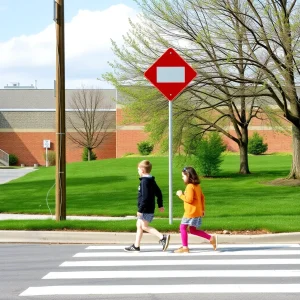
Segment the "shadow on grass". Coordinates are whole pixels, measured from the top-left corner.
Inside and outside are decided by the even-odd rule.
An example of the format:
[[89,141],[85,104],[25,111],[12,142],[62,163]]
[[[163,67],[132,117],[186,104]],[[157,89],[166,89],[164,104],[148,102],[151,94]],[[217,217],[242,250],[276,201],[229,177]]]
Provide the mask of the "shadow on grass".
[[83,185],[81,186],[88,185],[93,185],[98,184],[100,185],[105,184],[109,184],[113,183],[122,182],[128,180],[126,176],[99,176],[97,177],[92,177],[87,180],[87,178],[78,178],[66,179],[67,184],[71,186],[73,185],[77,186],[78,185]]
[[265,170],[261,171],[253,171],[249,174],[244,174],[228,172],[221,172],[220,175],[212,177],[202,177],[205,179],[233,179],[231,178],[243,180],[246,178],[253,179],[251,178],[271,177],[275,178],[279,177],[281,178],[286,176],[289,174],[289,170]]
[[[113,182],[119,182],[128,180],[126,176],[96,176],[98,177],[84,178],[85,177],[79,178],[72,178],[70,179],[66,178],[66,182],[67,186],[82,186],[100,184],[98,185],[106,184],[110,184]],[[2,184],[3,189],[12,189],[16,190],[32,188],[38,188],[39,190],[45,187],[51,187],[55,182],[55,178],[51,179],[53,180],[46,179],[48,180],[40,180],[38,181],[38,185],[35,185],[35,180],[28,181],[24,182],[24,181],[20,182],[16,180],[7,183],[3,185]]]

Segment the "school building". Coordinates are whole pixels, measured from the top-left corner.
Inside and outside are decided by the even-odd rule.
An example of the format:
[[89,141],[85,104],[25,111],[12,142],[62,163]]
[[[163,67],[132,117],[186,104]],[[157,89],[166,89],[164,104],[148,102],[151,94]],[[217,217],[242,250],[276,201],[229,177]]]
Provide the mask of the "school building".
[[[45,155],[44,140],[50,141],[50,150],[56,151],[56,101],[53,89],[0,89],[0,152],[3,151],[9,154],[15,154],[18,158],[18,165],[23,164],[27,166],[33,166],[34,164],[45,165]],[[122,96],[114,89],[104,89],[100,91],[102,96],[101,108],[98,113],[107,113],[112,121],[106,131],[107,136],[104,141],[98,148],[94,149],[98,159],[117,158],[121,157],[129,153],[138,153],[137,143],[141,141],[147,140],[148,134],[144,132],[144,126],[138,124],[124,125],[122,121],[124,112],[121,105],[116,103],[122,103]],[[259,132],[263,137],[268,146],[268,152],[292,152],[292,140],[291,136],[274,131],[267,121],[255,120],[254,118],[250,127],[249,125],[249,137],[255,131]],[[69,162],[81,161],[83,149],[66,137],[66,161]],[[65,101],[66,118],[74,112],[74,108],[72,104],[72,98],[78,90],[66,90]],[[229,151],[238,151],[238,146],[231,140],[224,138]],[[66,125],[67,137],[69,133],[75,133],[66,120]],[[233,128],[230,128],[231,133],[234,134]]]

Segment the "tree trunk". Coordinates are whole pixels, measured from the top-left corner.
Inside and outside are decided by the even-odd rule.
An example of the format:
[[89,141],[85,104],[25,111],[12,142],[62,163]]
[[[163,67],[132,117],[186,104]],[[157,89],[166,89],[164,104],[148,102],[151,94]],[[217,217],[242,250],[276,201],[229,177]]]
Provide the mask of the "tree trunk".
[[240,154],[240,168],[239,173],[242,174],[250,174],[248,158],[248,129],[247,127],[243,128],[242,126],[241,132],[242,136],[241,137],[239,146]]
[[88,161],[92,160],[91,159],[91,149],[88,148]]
[[294,125],[292,126],[293,140],[293,155],[292,164],[291,168],[290,173],[287,178],[288,179],[300,179],[300,128]]
[[248,152],[247,145],[246,145],[243,143],[241,143],[239,148],[240,152],[240,168],[239,173],[242,174],[249,174],[251,173],[249,169],[248,156]]

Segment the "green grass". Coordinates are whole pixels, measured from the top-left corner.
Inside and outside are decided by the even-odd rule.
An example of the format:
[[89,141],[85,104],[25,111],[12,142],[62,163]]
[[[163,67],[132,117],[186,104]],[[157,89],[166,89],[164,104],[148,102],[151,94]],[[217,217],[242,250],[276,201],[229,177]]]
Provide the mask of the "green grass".
[[[271,232],[291,232],[300,231],[300,222],[299,187],[271,186],[264,183],[275,179],[284,177],[288,174],[291,163],[291,155],[275,155],[249,156],[251,175],[241,175],[237,173],[239,165],[239,157],[235,155],[225,155],[222,167],[222,171],[217,178],[203,178],[201,184],[206,197],[206,214],[202,228],[208,230],[267,230]],[[67,215],[87,215],[118,216],[135,215],[137,190],[138,185],[137,164],[143,157],[127,157],[118,159],[73,163],[67,165]],[[21,213],[50,214],[47,204],[46,199],[53,215],[55,215],[55,167],[40,168],[40,169],[20,178],[0,186],[0,213]],[[0,221],[0,229],[25,230],[56,230],[61,229],[84,230],[113,231],[135,231],[135,220],[121,221],[67,221],[59,222],[48,220],[29,220],[11,221]],[[162,213],[156,212],[156,217],[153,225],[162,231],[178,231],[179,220],[175,220],[171,226],[168,220],[159,217],[168,218],[168,157],[149,157],[153,164],[153,174],[162,189],[166,211]],[[183,213],[182,201],[175,196],[176,189],[185,189],[181,177],[181,167],[174,162],[173,167],[173,218],[180,218]]]

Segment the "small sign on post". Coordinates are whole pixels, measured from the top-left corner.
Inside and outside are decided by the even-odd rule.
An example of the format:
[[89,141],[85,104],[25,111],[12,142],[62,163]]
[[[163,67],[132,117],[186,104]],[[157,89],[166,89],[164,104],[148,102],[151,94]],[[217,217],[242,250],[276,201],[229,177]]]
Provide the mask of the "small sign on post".
[[49,140],[43,140],[43,146],[46,150],[45,149],[46,153],[46,167],[48,167],[48,149],[50,149],[51,145],[51,141]]

